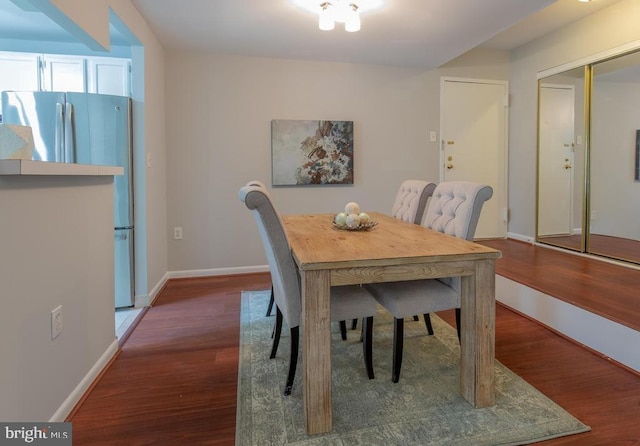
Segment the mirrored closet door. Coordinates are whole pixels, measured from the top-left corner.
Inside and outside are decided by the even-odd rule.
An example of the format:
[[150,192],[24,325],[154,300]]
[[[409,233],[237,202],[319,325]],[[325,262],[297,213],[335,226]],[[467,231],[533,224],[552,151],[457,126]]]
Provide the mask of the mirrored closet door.
[[640,263],[640,52],[634,52],[592,63],[539,79],[538,136],[538,191],[536,240],[540,243],[628,262]]

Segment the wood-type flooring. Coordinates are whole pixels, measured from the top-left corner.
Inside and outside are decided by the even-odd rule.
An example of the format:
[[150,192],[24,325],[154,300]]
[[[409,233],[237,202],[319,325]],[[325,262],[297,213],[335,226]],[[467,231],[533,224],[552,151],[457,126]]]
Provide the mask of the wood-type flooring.
[[[235,428],[240,296],[242,290],[256,290],[270,288],[269,274],[244,275],[170,280],[123,345],[118,355],[69,418],[73,425],[73,446],[114,445],[234,445]],[[541,445],[640,445],[640,376],[593,353],[499,304],[496,321],[496,357],[505,365],[592,428],[591,432],[547,441]],[[637,300],[638,281],[633,285],[627,284],[625,271],[615,278],[600,275],[600,265],[590,264],[584,273],[568,272],[561,268],[553,268],[552,285],[543,280],[551,272],[541,266],[551,262],[546,256],[553,251],[546,249],[531,256],[536,264],[526,264],[521,251],[529,248],[516,242],[493,241],[486,244],[499,244],[503,254],[496,267],[499,273],[529,278],[536,267],[542,268],[536,273],[544,288],[558,285],[560,293],[577,288],[579,293],[601,281],[607,284],[607,292],[624,300]],[[439,313],[453,325],[453,311]],[[635,288],[633,296],[621,296]]]

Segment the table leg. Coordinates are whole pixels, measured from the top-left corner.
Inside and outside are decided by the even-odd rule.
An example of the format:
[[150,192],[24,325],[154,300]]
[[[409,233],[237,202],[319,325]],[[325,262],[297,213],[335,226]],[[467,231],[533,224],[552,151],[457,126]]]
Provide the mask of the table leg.
[[303,398],[306,429],[308,435],[330,432],[332,428],[331,397],[331,345],[330,322],[330,271],[301,271],[302,287],[302,323],[303,337],[302,342],[303,364]]
[[462,325],[461,354],[461,394],[476,408],[487,407],[495,404],[495,378],[494,374],[495,348],[495,263],[493,259],[475,261],[475,275],[461,277],[461,321]]

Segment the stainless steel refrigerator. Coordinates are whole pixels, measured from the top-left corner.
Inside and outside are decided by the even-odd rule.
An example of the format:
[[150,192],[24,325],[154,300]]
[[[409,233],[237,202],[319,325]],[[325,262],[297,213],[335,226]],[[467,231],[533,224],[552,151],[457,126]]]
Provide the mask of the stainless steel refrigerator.
[[134,231],[132,181],[131,118],[131,98],[111,95],[63,92],[6,92],[2,93],[2,123],[32,126],[34,139],[34,160],[88,164],[120,166],[124,168],[124,175],[115,177],[115,208],[114,212],[115,244],[115,308],[132,306],[134,302],[133,240]]

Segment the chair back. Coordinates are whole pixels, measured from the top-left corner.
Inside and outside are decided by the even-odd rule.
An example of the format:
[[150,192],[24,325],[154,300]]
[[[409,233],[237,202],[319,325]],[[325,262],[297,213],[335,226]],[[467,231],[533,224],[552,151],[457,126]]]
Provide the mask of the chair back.
[[435,189],[425,217],[423,225],[428,228],[460,238],[473,241],[479,218],[484,202],[491,198],[493,191],[490,186],[464,181],[441,182]]
[[297,269],[291,253],[290,246],[283,225],[282,221],[273,204],[270,196],[264,188],[256,185],[246,185],[239,190],[239,199],[251,210],[257,224],[269,265],[274,293],[274,300],[290,329],[300,325],[301,313],[301,298],[299,280]]
[[[449,235],[468,240],[473,241],[478,221],[484,202],[491,198],[493,191],[490,186],[469,182],[462,182],[453,181],[439,183],[435,189],[424,219],[423,226]],[[459,295],[461,287],[459,277],[435,279],[453,288]]]
[[392,216],[398,219],[417,224],[421,224],[428,199],[431,197],[436,186],[435,184],[420,180],[405,180],[401,184],[396,196],[392,209]]

